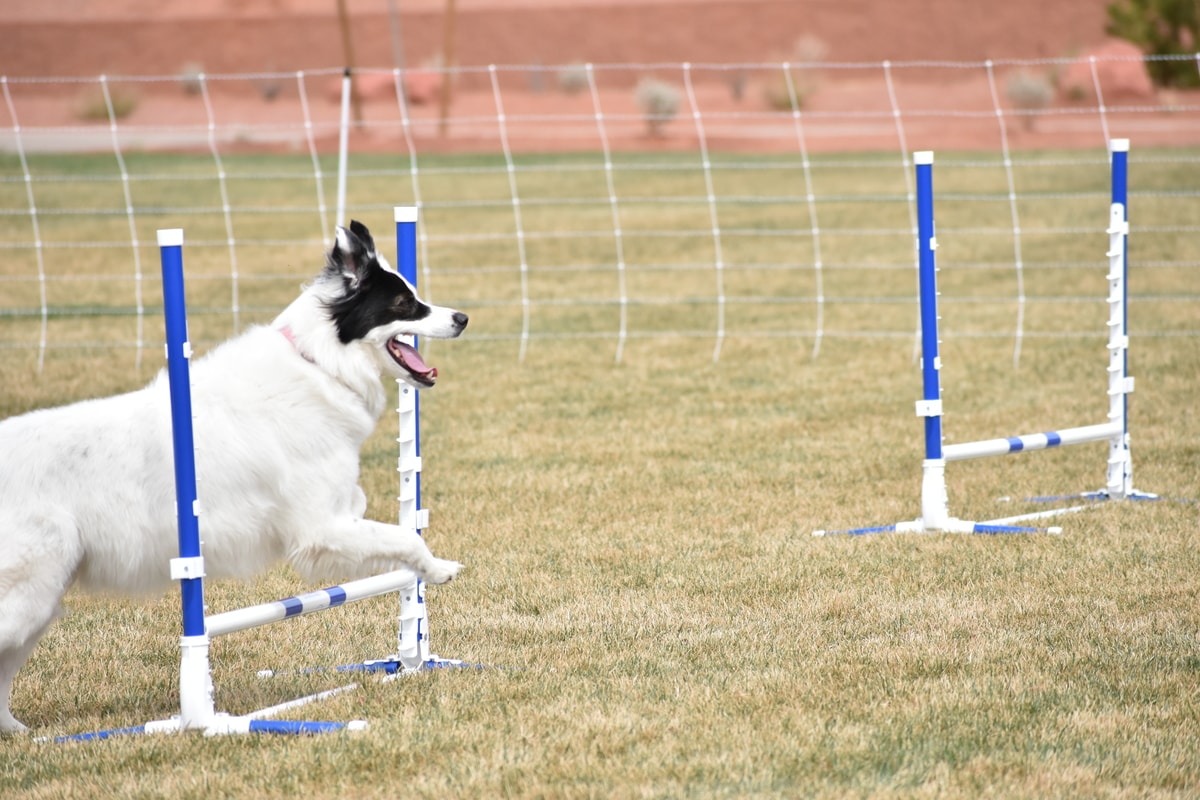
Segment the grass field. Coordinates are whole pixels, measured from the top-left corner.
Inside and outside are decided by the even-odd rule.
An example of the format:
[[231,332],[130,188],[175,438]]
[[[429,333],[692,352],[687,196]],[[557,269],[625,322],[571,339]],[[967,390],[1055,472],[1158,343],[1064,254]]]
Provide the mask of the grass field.
[[[0,795],[11,798],[392,796],[513,797],[1196,797],[1200,790],[1200,508],[1193,502],[1115,503],[1063,518],[1063,535],[811,537],[811,531],[910,520],[919,513],[921,426],[912,409],[921,392],[911,333],[915,312],[910,238],[877,232],[908,227],[900,172],[877,184],[871,170],[821,170],[827,336],[813,359],[814,285],[806,210],[761,199],[721,208],[727,248],[727,337],[714,363],[713,268],[711,235],[629,237],[628,340],[617,364],[615,276],[589,268],[611,259],[611,240],[532,238],[526,257],[531,337],[518,361],[523,314],[511,241],[477,236],[512,226],[512,208],[437,208],[447,198],[504,198],[507,178],[448,170],[444,186],[427,177],[430,285],[436,298],[473,314],[463,339],[425,347],[442,378],[422,396],[425,504],[432,509],[431,547],[469,565],[456,583],[428,590],[434,651],[485,666],[376,683],[290,715],[296,719],[369,720],[369,731],[309,738],[130,737],[68,746],[0,738]],[[1103,165],[1032,166],[1024,173],[1028,310],[1020,364],[1014,367],[1014,280],[1004,184],[967,160],[938,174],[948,199],[938,206],[947,441],[963,441],[1102,422],[1107,406],[1103,323],[1105,176]],[[48,270],[81,278],[50,282],[49,347],[39,374],[37,286],[10,280],[0,318],[0,415],[141,386],[159,365],[158,282],[146,277],[143,364],[125,343],[137,338],[128,247],[88,247],[86,242],[128,240],[128,221],[121,214],[48,216],[46,239],[80,244],[52,251]],[[1170,498],[1200,498],[1200,346],[1195,266],[1200,254],[1187,201],[1170,195],[1187,174],[1153,159],[1134,166],[1134,261],[1131,423],[1137,487]],[[40,737],[137,724],[178,713],[178,596],[134,601],[77,594],[16,681],[13,710]],[[354,662],[394,651],[396,598],[382,598],[221,639],[212,647],[217,708],[237,714],[346,682],[325,672],[256,679],[256,671]],[[1099,489],[1104,479],[1104,444],[948,466],[951,511],[978,520],[1029,509],[1022,496]],[[242,232],[264,219],[239,252],[244,323],[265,320],[320,263],[319,245],[265,244],[320,235],[310,216],[239,216]],[[629,231],[707,229],[708,207],[662,199],[695,195],[691,172],[630,171],[621,196],[656,198],[626,216]],[[548,200],[525,218],[529,231],[611,229],[611,209],[550,202],[602,191],[567,169],[525,173],[523,201]],[[228,253],[223,244],[186,250],[194,339],[217,341],[230,329]],[[385,418],[362,456],[371,516],[395,516],[395,420]],[[307,588],[284,567],[251,584],[217,583],[205,587],[214,611],[282,597]],[[795,196],[797,171],[749,168],[722,173],[724,196]],[[139,209],[209,206],[210,184],[137,183]],[[351,205],[389,222],[382,185],[405,187],[393,175],[357,177]],[[265,208],[290,203],[288,184],[256,179],[235,204]],[[187,221],[189,241],[224,240],[219,214]],[[111,169],[82,157],[35,164],[44,173]],[[3,276],[31,275],[32,253],[14,248]],[[287,171],[297,162],[256,157],[230,169]],[[138,217],[146,243],[173,215],[148,210]],[[189,170],[188,161],[144,156],[143,171]],[[27,237],[27,219],[0,217],[5,242]],[[6,207],[21,207],[23,187],[6,185]],[[112,202],[61,198],[64,209]],[[143,271],[157,271],[156,253],[144,247]],[[1059,165],[1061,153],[1030,156]]]

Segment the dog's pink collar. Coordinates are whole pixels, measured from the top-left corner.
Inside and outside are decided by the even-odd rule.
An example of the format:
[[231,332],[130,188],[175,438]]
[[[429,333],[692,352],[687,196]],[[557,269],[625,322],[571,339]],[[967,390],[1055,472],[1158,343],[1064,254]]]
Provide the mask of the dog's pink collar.
[[295,335],[290,326],[285,326],[278,330],[291,344],[298,354],[311,363],[316,363],[312,356],[302,350],[296,340]]
[[294,332],[290,326],[285,325],[284,327],[277,329],[283,336],[293,347],[297,354],[335,380],[355,396],[365,403],[369,403],[366,399],[348,383],[340,377],[330,373],[322,368],[313,357],[302,349],[297,342]]

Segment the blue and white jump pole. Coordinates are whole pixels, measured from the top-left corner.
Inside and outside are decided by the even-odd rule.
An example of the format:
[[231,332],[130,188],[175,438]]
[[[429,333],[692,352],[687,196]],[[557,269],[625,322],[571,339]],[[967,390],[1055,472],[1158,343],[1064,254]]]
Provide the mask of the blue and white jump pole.
[[[429,510],[422,506],[421,483],[422,458],[421,453],[419,392],[402,380],[398,380],[398,420],[399,526],[421,533],[429,524]],[[455,659],[445,659],[431,653],[424,581],[415,578],[399,590],[400,605],[397,654],[394,659],[383,659],[362,665],[376,669],[383,668],[393,675],[438,668],[477,666]],[[418,284],[418,252],[417,229],[419,210],[416,206],[398,206],[394,208],[397,249],[397,272],[415,288]],[[415,348],[419,345],[415,335],[409,343]]]
[[180,724],[182,728],[205,728],[214,715],[208,657],[209,639],[205,629],[203,593],[204,561],[200,550],[199,519],[200,507],[197,494],[190,370],[191,347],[188,335],[182,253],[183,229],[165,229],[158,232],[162,271],[167,363],[172,423],[179,557],[170,561],[171,578],[180,581],[182,610]]
[[147,723],[145,732],[166,732],[178,730],[202,730],[207,734],[246,733],[314,733],[365,727],[362,721],[347,724],[332,722],[274,721],[262,718],[329,695],[322,693],[239,717],[215,712],[209,657],[210,636],[222,633],[210,629],[206,622],[203,599],[204,560],[201,551],[199,528],[200,505],[197,495],[190,371],[191,346],[188,338],[182,252],[183,229],[168,229],[157,232],[161,253],[169,387],[170,391],[179,533],[179,557],[171,561],[171,577],[181,582],[183,629],[181,642],[180,693],[180,715],[167,720]]
[[[308,613],[338,602],[336,590],[351,587],[365,597],[396,591],[399,597],[398,652],[376,659],[333,667],[337,671],[386,673],[387,679],[433,669],[480,666],[455,659],[444,659],[430,652],[425,585],[413,572],[400,571],[370,578],[258,607],[255,614],[266,622],[281,618],[283,604],[290,603],[294,613]],[[420,534],[429,526],[429,509],[422,507],[419,392],[402,380],[397,380],[399,504],[398,525]],[[417,228],[419,209],[413,206],[398,206],[394,208],[397,249],[397,272],[416,289],[418,285]],[[209,617],[210,632],[216,619],[222,624],[240,624],[239,619],[233,616],[250,610]],[[419,343],[414,335],[406,342],[416,349]],[[258,675],[268,677],[279,673],[263,669]],[[326,595],[335,592],[332,598]]]
[[[396,591],[399,597],[397,652],[377,659],[334,667],[336,671],[385,673],[389,678],[439,668],[476,666],[460,660],[440,658],[430,652],[425,585],[415,573],[400,571],[289,599],[297,613],[310,613],[338,599],[325,596],[328,592],[352,586],[370,596]],[[397,524],[420,535],[429,523],[429,510],[421,505],[421,454],[419,412],[419,392],[399,378],[397,384],[399,503]],[[417,228],[419,209],[414,206],[397,206],[393,208],[397,248],[397,272],[416,289],[418,285]],[[279,601],[259,607],[256,614],[265,619],[279,619],[282,611],[281,605],[290,601]],[[417,337],[411,335],[406,342],[417,349]],[[268,677],[279,673],[264,669],[258,675]]]
[[[428,525],[429,511],[421,507],[421,461],[418,392],[402,380],[398,380],[398,438],[399,507],[398,524],[403,528],[421,533]],[[424,582],[415,577],[399,591],[400,603],[397,658],[406,669],[419,669],[430,659]],[[416,226],[418,219],[418,207],[394,207],[394,216],[397,247],[397,272],[415,288],[418,283]],[[414,335],[409,343],[415,348],[419,345]]]
[[958,444],[943,444],[942,422],[941,369],[936,256],[937,243],[933,209],[932,151],[913,153],[916,173],[923,397],[916,404],[916,415],[924,419],[925,457],[922,466],[921,517],[913,521],[841,531],[814,531],[814,535],[898,532],[1006,533],[1061,532],[1059,527],[1041,528],[1015,524],[1082,510],[1084,505],[1041,511],[982,522],[959,520],[949,513],[944,469],[948,462],[1031,451],[1073,444],[1108,441],[1109,450],[1105,488],[1094,492],[1045,499],[1117,500],[1124,499],[1154,499],[1158,496],[1134,490],[1132,484],[1132,462],[1129,443],[1127,395],[1134,390],[1134,379],[1128,376],[1127,254],[1128,250],[1127,183],[1128,139],[1110,141],[1112,195],[1107,232],[1109,236],[1108,259],[1108,386],[1109,408],[1106,423]]

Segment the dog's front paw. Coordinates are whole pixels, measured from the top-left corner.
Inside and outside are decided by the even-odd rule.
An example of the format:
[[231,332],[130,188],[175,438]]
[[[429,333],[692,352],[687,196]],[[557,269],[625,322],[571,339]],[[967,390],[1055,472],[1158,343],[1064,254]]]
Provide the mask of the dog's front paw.
[[454,578],[463,566],[460,562],[440,559],[435,558],[431,566],[427,568],[422,576],[427,583],[434,584],[443,584],[448,582]]

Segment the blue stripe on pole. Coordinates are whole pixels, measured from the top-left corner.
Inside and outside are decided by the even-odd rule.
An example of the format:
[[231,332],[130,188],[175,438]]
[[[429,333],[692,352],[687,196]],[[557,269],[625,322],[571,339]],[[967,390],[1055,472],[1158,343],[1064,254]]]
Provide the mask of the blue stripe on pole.
[[1009,437],[1007,440],[1009,444],[1009,453],[1018,452],[1024,449],[1024,441],[1019,437]]
[[[189,346],[188,339],[182,249],[182,230],[159,230],[167,352],[177,510],[179,557],[184,558],[201,556],[199,526],[195,511],[197,494],[189,361],[185,349]],[[184,636],[203,636],[205,632],[202,578],[181,579],[181,599]]]
[[1045,436],[1047,440],[1047,447],[1054,447],[1062,444],[1061,436],[1056,432],[1046,432]]
[[[935,233],[933,201],[932,156],[926,161],[919,159],[915,165],[917,197],[919,268],[919,286],[923,387],[923,399],[927,401],[940,400],[940,376],[938,342],[936,264],[934,249]],[[926,459],[935,460],[943,458],[941,415],[924,417]]]
[[249,733],[267,733],[291,735],[304,734],[317,734],[338,731],[346,727],[345,723],[333,722],[258,720],[251,720],[249,724]]
[[[1116,141],[1110,143],[1111,153],[1111,202],[1121,204],[1125,223],[1130,219],[1128,203],[1128,140],[1121,141],[1121,148],[1115,147]],[[1123,253],[1122,264],[1124,273],[1121,280],[1123,292],[1122,302],[1123,312],[1121,331],[1122,336],[1127,336],[1129,331],[1128,316],[1128,233],[1123,238]],[[1124,429],[1123,433],[1128,434],[1129,399],[1127,394],[1121,399]],[[1123,354],[1122,375],[1128,375],[1129,366],[1128,359],[1128,349]]]
[[1113,149],[1111,153],[1111,203],[1119,203],[1124,207],[1127,203],[1128,152],[1126,143],[1125,149]]
[[328,588],[326,591],[330,599],[329,606],[334,607],[340,605],[346,602],[347,598],[347,594],[343,588],[339,586]]
[[285,607],[285,618],[299,615],[303,613],[303,602],[297,597],[290,597],[278,602]]
[[[404,214],[398,214],[395,225],[396,231],[398,272],[416,289],[418,282],[417,220],[419,212],[416,208],[406,209]],[[414,435],[414,455],[419,459],[421,455],[420,416],[420,392],[415,392],[413,400],[414,413],[416,420]],[[419,470],[415,477],[414,495],[415,507],[418,511],[422,508],[422,495],[421,476]],[[413,336],[413,347],[419,349],[418,337]]]
[[405,220],[396,222],[397,252],[397,269],[400,275],[415,287],[417,283],[417,249],[416,222]]

